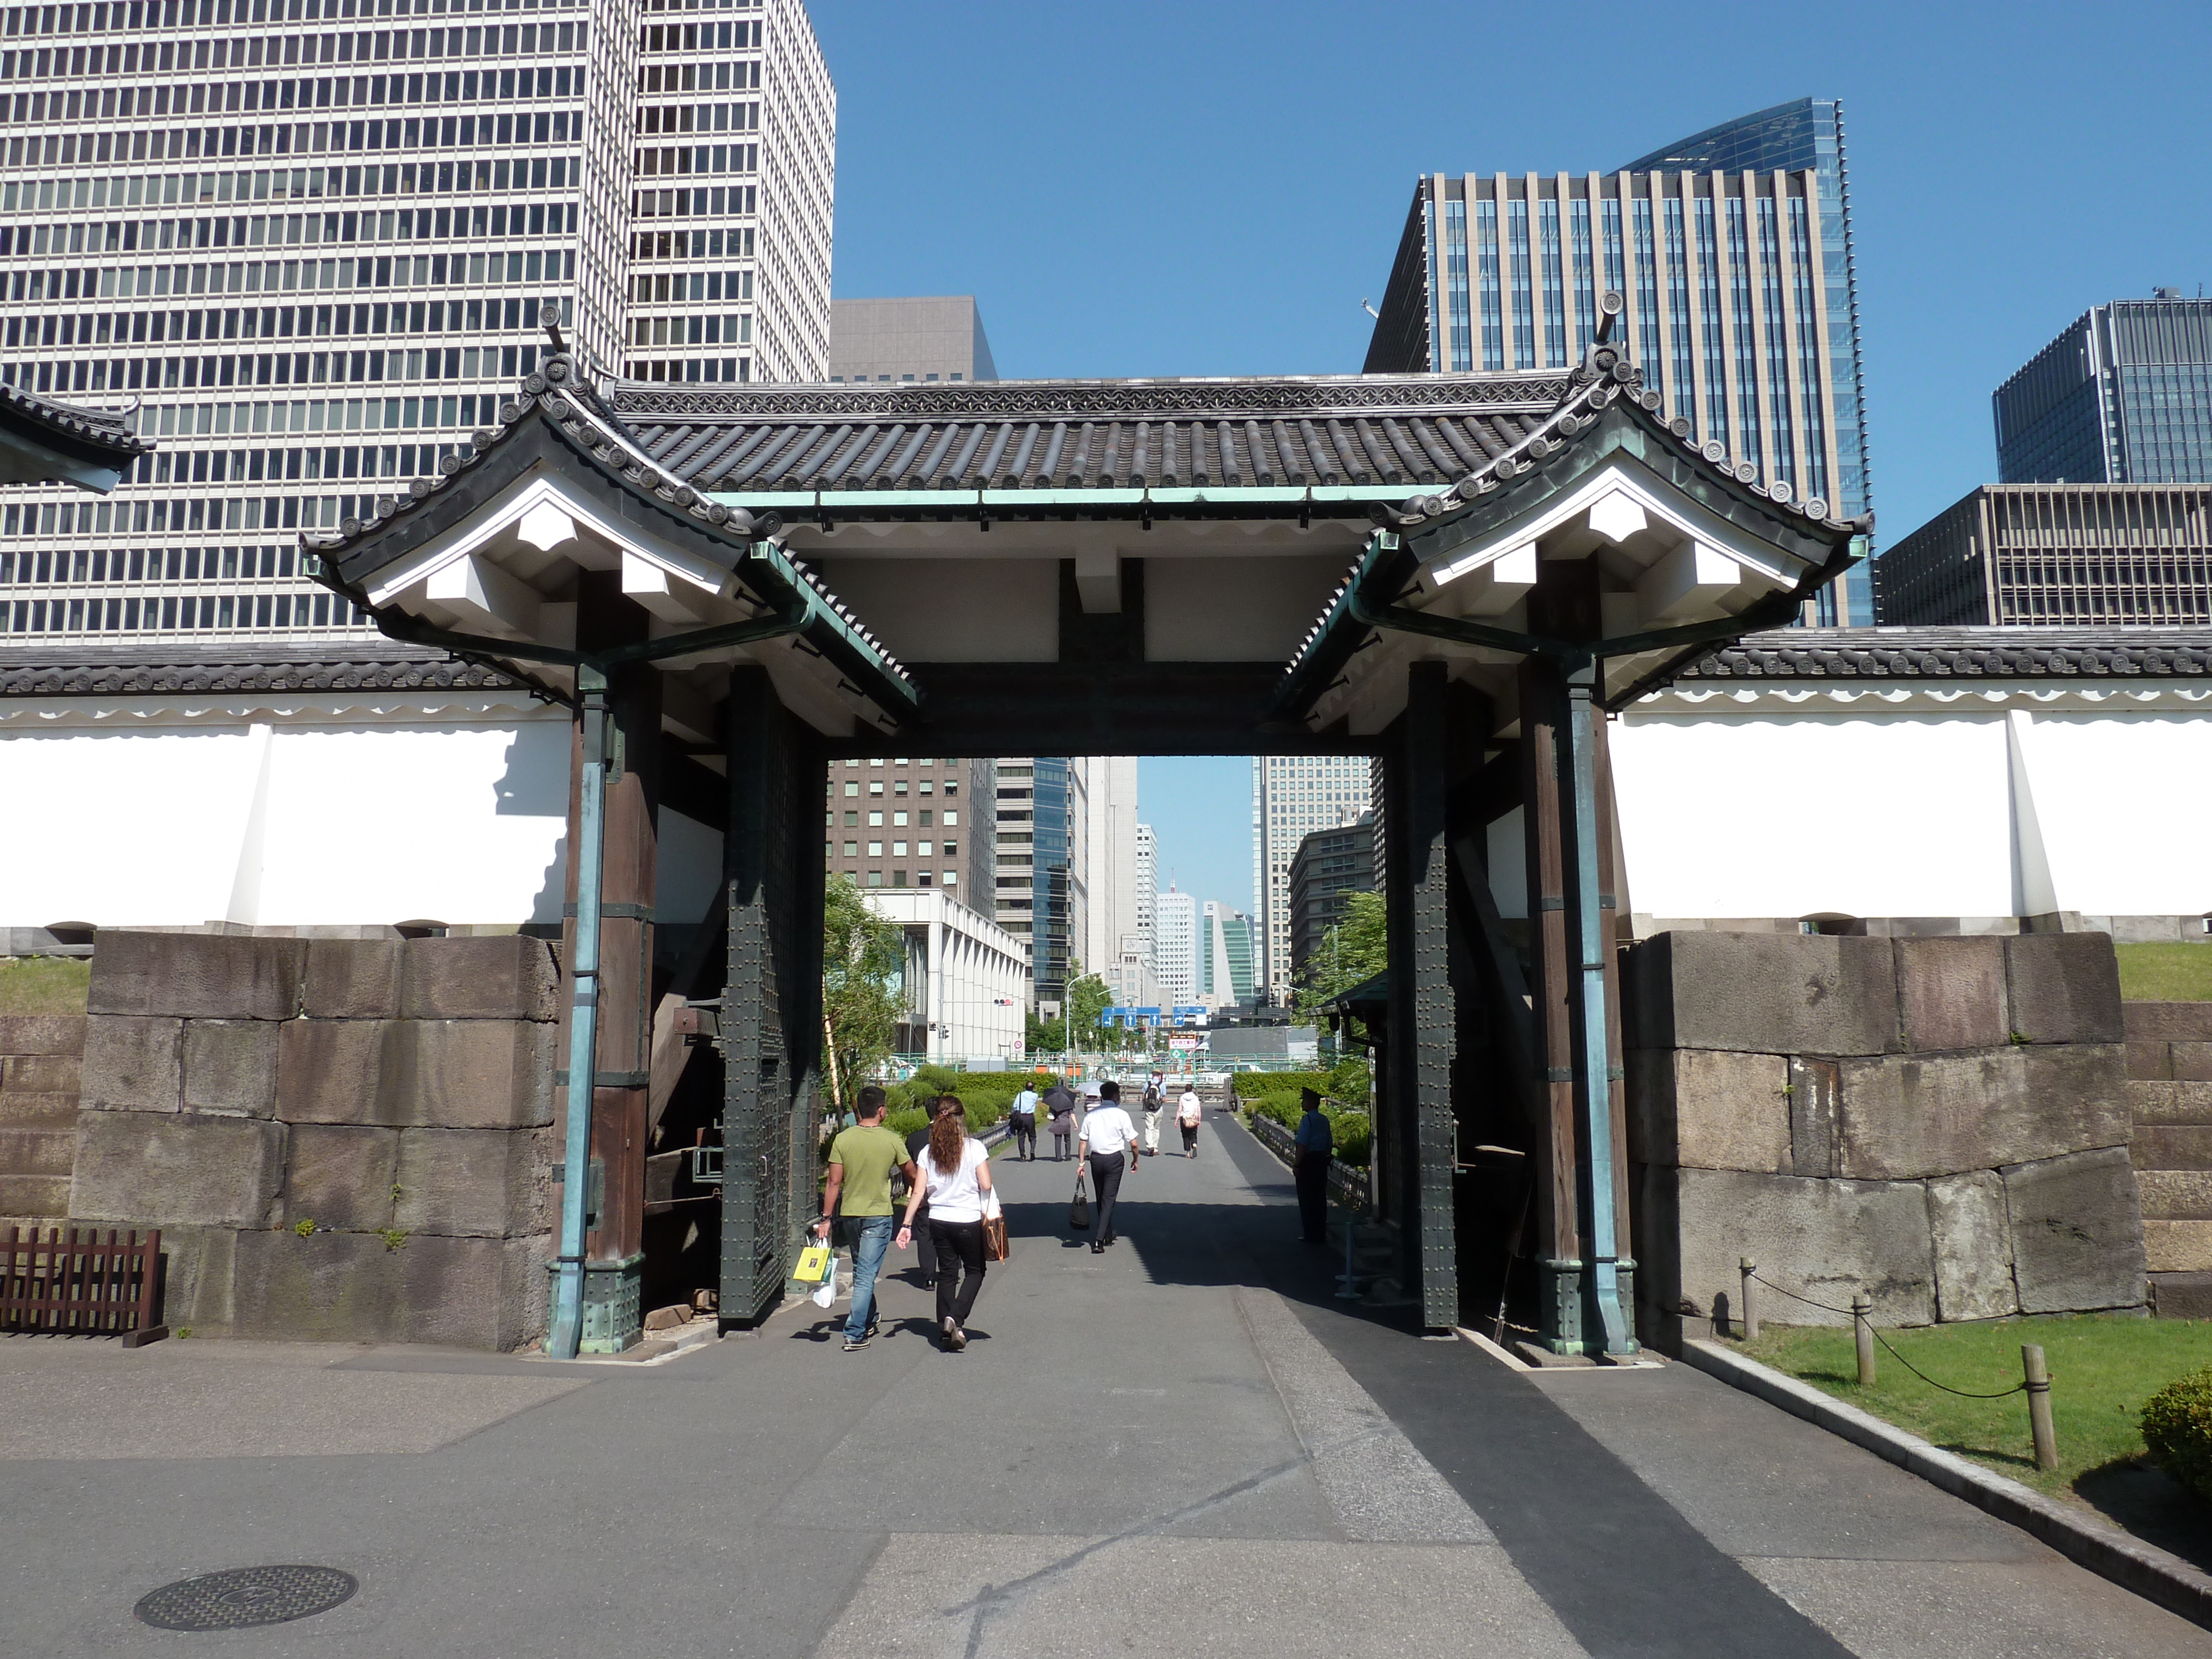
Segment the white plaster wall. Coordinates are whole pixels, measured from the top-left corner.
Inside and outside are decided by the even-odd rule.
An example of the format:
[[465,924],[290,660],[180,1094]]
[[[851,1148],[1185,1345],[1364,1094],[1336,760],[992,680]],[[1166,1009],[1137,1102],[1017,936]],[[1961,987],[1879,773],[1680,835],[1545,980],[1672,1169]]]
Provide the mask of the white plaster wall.
[[1612,726],[1612,749],[1632,905],[1638,914],[1672,918],[1791,917],[1829,912],[1854,916],[1999,916],[2014,914],[2005,714],[1996,710],[1960,714],[1882,710],[1782,714],[1626,714]]
[[2021,744],[2034,807],[2059,908],[2095,915],[2173,915],[2212,913],[2212,716],[2132,713],[2036,713],[2027,721]]
[[665,806],[659,813],[654,909],[658,921],[669,924],[696,924],[703,921],[720,885],[723,855],[723,834]]

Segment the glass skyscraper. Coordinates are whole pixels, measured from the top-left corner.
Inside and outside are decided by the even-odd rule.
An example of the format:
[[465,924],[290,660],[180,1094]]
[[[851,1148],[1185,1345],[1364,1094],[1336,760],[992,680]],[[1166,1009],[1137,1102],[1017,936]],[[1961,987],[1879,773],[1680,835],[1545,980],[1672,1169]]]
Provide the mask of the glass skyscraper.
[[2086,313],[1995,391],[1993,405],[2000,479],[2003,483],[2162,483],[2212,482],[2212,301],[2182,298],[2176,289],[2160,289],[2148,300],[2112,301]]
[[[1540,371],[1575,365],[1599,328],[1599,295],[1609,289],[1625,296],[1620,337],[1673,416],[1759,475],[1840,517],[1855,518],[1870,508],[1847,173],[1840,103],[1808,98],[1725,123],[1606,173],[1429,175],[1419,181],[1364,367],[1367,373]],[[1822,602],[1822,621],[1870,623],[1870,584],[1854,570]]]

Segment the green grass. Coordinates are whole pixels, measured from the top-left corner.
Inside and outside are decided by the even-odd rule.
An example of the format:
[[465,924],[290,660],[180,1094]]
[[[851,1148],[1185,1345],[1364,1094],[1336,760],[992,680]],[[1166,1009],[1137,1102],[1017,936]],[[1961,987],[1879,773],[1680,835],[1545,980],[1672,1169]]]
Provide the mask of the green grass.
[[1764,1326],[1758,1341],[1744,1346],[1747,1354],[1964,1457],[2053,1496],[2074,1497],[2083,1477],[2143,1457],[2138,1417],[2144,1401],[2169,1381],[2212,1364],[2212,1322],[2081,1315],[2005,1320],[1881,1333],[1914,1366],[1954,1389],[1991,1393],[2021,1381],[2022,1342],[2041,1343],[2052,1379],[2051,1404],[2061,1467],[2047,1473],[2034,1465],[2025,1395],[1995,1400],[1967,1400],[1944,1394],[1918,1380],[1877,1343],[1877,1382],[1871,1389],[1859,1387],[1850,1330]]
[[88,959],[71,957],[28,957],[0,959],[0,1015],[58,1014],[84,1014],[87,1006],[91,966]]
[[2116,945],[2123,998],[2128,1000],[2170,1001],[2212,1001],[2212,944],[2141,943]]

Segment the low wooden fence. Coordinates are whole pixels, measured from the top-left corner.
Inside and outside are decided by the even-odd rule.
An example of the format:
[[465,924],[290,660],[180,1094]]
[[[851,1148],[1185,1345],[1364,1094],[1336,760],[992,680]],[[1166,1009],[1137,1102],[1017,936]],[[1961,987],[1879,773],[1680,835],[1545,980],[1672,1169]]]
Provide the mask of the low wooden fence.
[[159,1230],[140,1232],[70,1228],[30,1229],[27,1237],[13,1225],[0,1242],[0,1332],[121,1335],[125,1347],[137,1347],[168,1335],[159,1321],[162,1273]]

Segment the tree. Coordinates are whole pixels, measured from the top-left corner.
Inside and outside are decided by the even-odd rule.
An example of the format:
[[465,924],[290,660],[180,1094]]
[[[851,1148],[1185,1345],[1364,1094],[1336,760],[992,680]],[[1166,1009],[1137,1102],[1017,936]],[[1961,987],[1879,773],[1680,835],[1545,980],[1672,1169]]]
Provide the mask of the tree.
[[1031,1053],[1108,1046],[1118,1034],[1099,1025],[1099,1015],[1111,1002],[1111,995],[1100,975],[1082,973],[1079,962],[1070,962],[1072,977],[1062,993],[1060,1016],[1047,1022],[1030,1012],[1027,1024],[1027,1042]]
[[1388,965],[1387,909],[1382,896],[1367,890],[1347,893],[1340,921],[1327,930],[1318,947],[1302,971],[1296,1006],[1299,1012],[1309,1015],[1323,1013],[1334,997],[1382,972]]
[[830,878],[825,894],[823,988],[825,1030],[825,1063],[842,1109],[864,1079],[878,1070],[894,1051],[896,1028],[904,1011],[905,939],[902,930],[869,908],[860,890],[842,874]]

